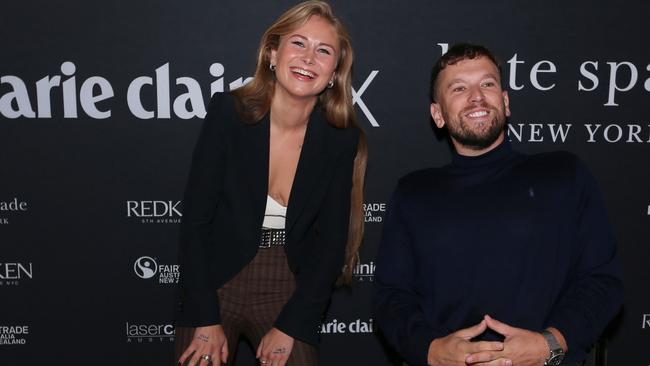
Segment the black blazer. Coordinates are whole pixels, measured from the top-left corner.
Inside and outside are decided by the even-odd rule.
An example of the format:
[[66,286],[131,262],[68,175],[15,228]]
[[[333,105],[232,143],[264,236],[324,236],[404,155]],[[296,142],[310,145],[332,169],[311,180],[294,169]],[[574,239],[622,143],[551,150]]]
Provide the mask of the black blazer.
[[[242,122],[235,110],[234,96],[217,93],[212,99],[194,153],[184,200],[180,242],[181,288],[175,323],[180,326],[206,326],[220,323],[217,290],[254,258],[258,249],[268,187],[270,123],[268,113],[259,123],[249,124]],[[285,249],[289,266],[295,276],[297,288],[276,320],[275,327],[298,340],[317,345],[319,327],[335,281],[343,267],[349,220],[353,165],[360,131],[356,128],[337,129],[328,123],[321,108],[317,104],[310,118],[290,195],[287,212]]]

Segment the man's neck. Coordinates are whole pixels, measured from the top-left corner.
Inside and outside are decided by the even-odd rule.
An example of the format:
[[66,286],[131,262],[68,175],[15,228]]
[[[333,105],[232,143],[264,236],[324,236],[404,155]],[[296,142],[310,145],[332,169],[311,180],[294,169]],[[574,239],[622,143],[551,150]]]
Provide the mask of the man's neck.
[[478,149],[472,148],[474,147],[469,147],[460,143],[452,137],[452,142],[457,153],[462,156],[475,157],[483,155],[491,151],[500,145],[504,141],[505,137],[505,132],[502,132],[496,140],[486,148]]

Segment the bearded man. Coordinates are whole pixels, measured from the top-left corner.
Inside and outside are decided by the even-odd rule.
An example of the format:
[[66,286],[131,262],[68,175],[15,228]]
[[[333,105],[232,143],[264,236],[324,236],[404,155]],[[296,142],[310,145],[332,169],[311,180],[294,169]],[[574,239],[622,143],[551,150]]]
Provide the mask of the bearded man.
[[410,173],[400,180],[391,200],[376,263],[375,319],[384,335],[410,365],[461,365],[502,366],[579,365],[621,305],[622,287],[614,237],[595,180],[575,155],[563,152],[528,155],[514,151],[505,136],[506,119],[510,114],[508,93],[502,89],[499,64],[489,50],[480,45],[456,44],[433,66],[431,115],[437,127],[447,129],[454,151],[451,164]]

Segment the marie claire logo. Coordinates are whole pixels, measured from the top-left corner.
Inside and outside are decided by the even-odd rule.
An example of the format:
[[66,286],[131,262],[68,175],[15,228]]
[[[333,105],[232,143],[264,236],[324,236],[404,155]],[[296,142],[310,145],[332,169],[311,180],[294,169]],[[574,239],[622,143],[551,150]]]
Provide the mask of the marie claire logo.
[[380,223],[383,221],[383,217],[386,211],[386,203],[375,202],[373,203],[363,203],[365,223]]
[[126,339],[127,343],[139,343],[170,342],[174,342],[175,336],[175,327],[171,324],[133,324],[126,321]]
[[8,215],[16,213],[24,212],[28,210],[28,203],[24,201],[20,200],[16,197],[7,201],[0,201],[0,225],[7,225],[10,223]]
[[25,325],[11,325],[13,326],[0,325],[0,346],[5,345],[25,345],[27,342],[27,337],[29,334],[29,326]]
[[137,276],[143,279],[149,279],[154,278],[157,274],[158,278],[158,283],[163,284],[175,284],[179,282],[180,274],[179,265],[175,264],[162,264],[158,265],[156,260],[152,257],[148,256],[140,256],[134,263],[133,269]]
[[326,323],[322,323],[319,331],[322,334],[343,334],[350,333],[354,334],[361,333],[361,334],[373,332],[373,319],[372,318],[365,320],[357,319],[349,322],[341,321],[334,319]]
[[[45,75],[33,84],[16,75],[0,75],[0,85],[6,84],[8,91],[0,96],[0,114],[7,118],[53,118],[53,110],[63,109],[63,118],[89,117],[95,119],[103,119],[110,118],[115,104],[116,90],[108,79],[98,75],[83,78],[76,76],[77,66],[73,61],[64,61],[60,66],[60,75]],[[183,119],[204,118],[206,114],[206,108],[203,96],[207,87],[200,84],[196,79],[187,76],[175,77],[169,62],[158,67],[147,75],[135,76],[126,89],[120,92],[131,114],[140,119],[169,119],[175,117]],[[236,89],[249,82],[253,78],[236,75],[226,76],[226,68],[222,63],[214,62],[208,68],[209,73],[214,79],[209,86],[210,95]],[[353,104],[358,105],[373,127],[379,127],[378,123],[361,97],[373,81],[379,71],[373,69],[358,90],[352,88]],[[61,95],[59,108],[52,108],[55,101],[50,95],[52,90]],[[144,100],[155,100],[155,103],[145,103]],[[85,68],[85,73],[93,73]]]
[[31,262],[27,263],[11,262],[0,263],[0,286],[8,286],[19,285],[22,280],[31,280],[33,277],[33,265]]
[[139,219],[140,223],[147,224],[179,224],[182,218],[182,214],[180,210],[181,201],[176,201],[149,200],[145,201],[126,201],[127,217]]
[[353,273],[353,277],[357,279],[359,282],[363,282],[367,281],[372,283],[374,280],[375,265],[373,261],[372,261],[368,263],[357,263],[354,269]]
[[642,327],[642,329],[650,329],[650,314],[643,314]]

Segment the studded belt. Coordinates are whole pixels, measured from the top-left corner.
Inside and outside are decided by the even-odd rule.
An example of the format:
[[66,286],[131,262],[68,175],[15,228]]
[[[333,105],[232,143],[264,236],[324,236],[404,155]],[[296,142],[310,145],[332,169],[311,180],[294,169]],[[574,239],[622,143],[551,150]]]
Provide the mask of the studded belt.
[[280,246],[285,244],[285,229],[273,229],[263,228],[261,231],[261,238],[259,248],[269,248],[272,246]]

